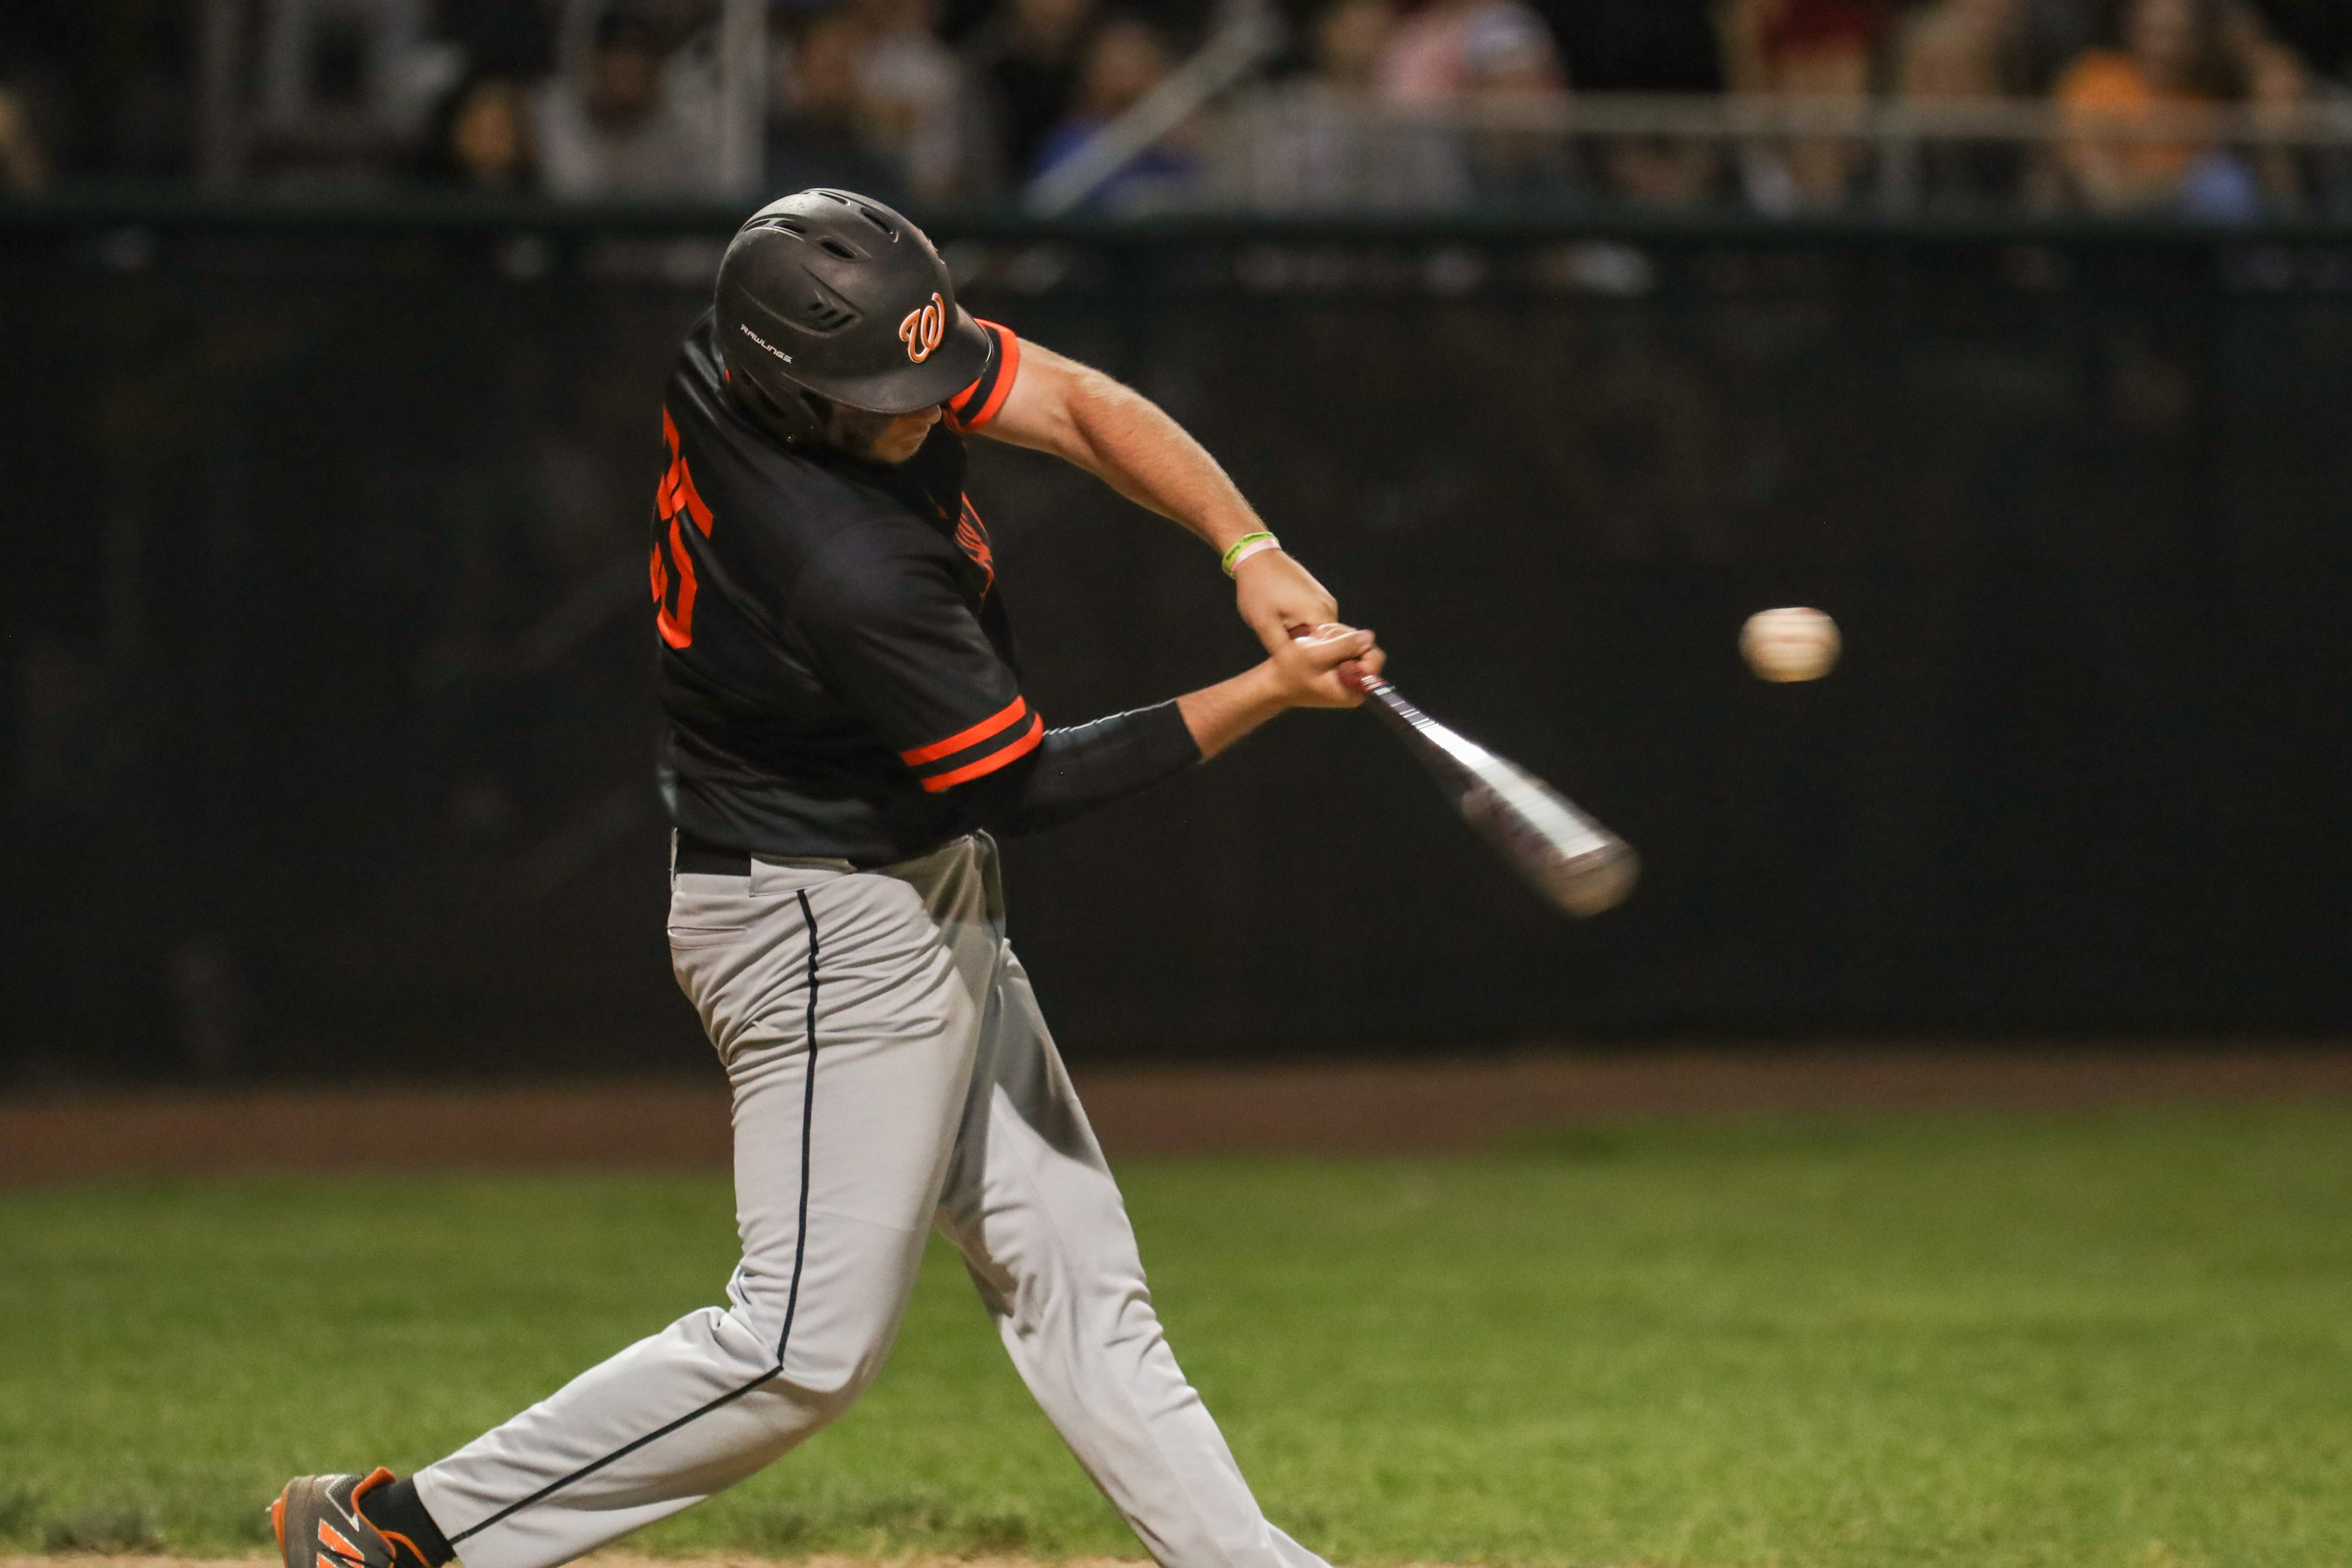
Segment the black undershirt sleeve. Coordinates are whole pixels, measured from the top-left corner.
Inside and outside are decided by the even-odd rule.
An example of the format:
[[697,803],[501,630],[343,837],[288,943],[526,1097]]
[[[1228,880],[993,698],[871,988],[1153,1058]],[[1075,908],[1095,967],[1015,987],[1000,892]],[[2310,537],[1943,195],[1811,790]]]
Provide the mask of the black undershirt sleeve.
[[1016,762],[953,789],[952,795],[974,820],[1000,837],[1018,837],[1054,828],[1147,789],[1202,760],[1202,754],[1175,700],[1113,715],[1080,726],[1047,731],[1040,746]]

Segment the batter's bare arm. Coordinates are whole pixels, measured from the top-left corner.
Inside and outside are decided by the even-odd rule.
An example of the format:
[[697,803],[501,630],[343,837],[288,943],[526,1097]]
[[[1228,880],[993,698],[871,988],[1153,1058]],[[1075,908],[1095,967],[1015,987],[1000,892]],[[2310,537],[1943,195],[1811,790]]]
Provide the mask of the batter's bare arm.
[[[980,432],[1005,442],[1053,454],[1091,473],[1129,500],[1182,525],[1221,552],[1244,534],[1262,531],[1264,523],[1213,457],[1154,403],[1106,374],[1029,341],[1021,345],[1020,372],[1001,410]],[[1321,626],[1338,619],[1335,599],[1304,567],[1278,549],[1251,554],[1236,570],[1237,608],[1271,654],[1290,639],[1294,628]]]

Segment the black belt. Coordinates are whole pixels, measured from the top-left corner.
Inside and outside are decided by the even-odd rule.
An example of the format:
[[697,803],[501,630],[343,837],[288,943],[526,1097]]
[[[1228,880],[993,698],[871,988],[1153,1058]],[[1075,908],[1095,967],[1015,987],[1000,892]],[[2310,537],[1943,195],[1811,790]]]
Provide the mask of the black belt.
[[707,843],[681,830],[677,835],[674,870],[679,874],[714,875],[748,878],[751,874],[751,856],[746,851],[725,848]]

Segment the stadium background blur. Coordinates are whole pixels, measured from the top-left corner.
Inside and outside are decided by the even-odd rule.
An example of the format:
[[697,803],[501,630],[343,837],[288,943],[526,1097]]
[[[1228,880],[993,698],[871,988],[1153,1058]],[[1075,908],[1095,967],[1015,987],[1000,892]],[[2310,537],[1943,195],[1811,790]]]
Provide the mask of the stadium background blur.
[[[973,310],[1128,378],[1198,432],[1429,710],[1559,783],[1644,853],[1637,896],[1589,924],[1538,906],[1360,715],[1297,715],[1152,796],[1007,851],[1013,929],[1137,1221],[1158,1311],[1273,1516],[1338,1563],[2277,1568],[2352,1561],[2352,1244],[2348,586],[2352,588],[2352,7],[2324,0],[9,0],[0,5],[0,1568],[98,1552],[274,1561],[262,1505],[292,1472],[428,1463],[631,1339],[715,1299],[735,1262],[725,1084],[667,973],[646,558],[663,376],[733,228],[769,194],[838,183],[904,203],[940,241]],[[1006,1364],[954,1255],[934,1238],[891,1367],[855,1414],[788,1461],[627,1543],[631,1552],[908,1564],[1137,1553]],[[1071,469],[983,441],[972,474],[1042,710],[1059,722],[1165,697],[1255,658],[1212,558]],[[1845,663],[1811,686],[1766,686],[1736,651],[1747,615],[1800,603],[1839,618]],[[324,1424],[309,1366],[362,1391]]]
[[[16,0],[0,17],[0,489],[8,519],[3,1080],[10,1084],[692,1067],[704,1049],[666,973],[643,555],[661,374],[735,223],[768,194],[837,183],[907,204],[942,242],[972,308],[1133,381],[1199,433],[1429,707],[1554,779],[1644,849],[1649,879],[1628,908],[1571,928],[1518,894],[1369,724],[1302,718],[1153,800],[1011,851],[1016,932],[1074,1057],[1328,1053],[1578,1040],[2323,1037],[2350,1025],[2343,614],[2352,461],[2337,426],[2352,363],[2352,12],[2321,0],[1467,0],[1104,4],[1097,1]],[[1045,711],[1069,720],[1161,697],[1249,657],[1212,562],[1088,483],[1017,453],[985,450],[976,473]],[[1780,603],[1820,604],[1846,628],[1847,666],[1815,688],[1766,689],[1737,662],[1741,617]]]

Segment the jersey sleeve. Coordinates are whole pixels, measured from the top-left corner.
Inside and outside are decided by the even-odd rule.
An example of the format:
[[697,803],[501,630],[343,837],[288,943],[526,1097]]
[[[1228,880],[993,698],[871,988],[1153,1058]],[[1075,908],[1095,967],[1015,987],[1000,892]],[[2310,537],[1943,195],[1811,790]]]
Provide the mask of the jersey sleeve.
[[992,353],[980,377],[946,404],[946,423],[959,433],[969,434],[982,429],[1000,411],[1018,375],[1021,348],[1018,338],[1009,328],[982,320],[978,323],[992,339]]
[[829,551],[804,572],[793,595],[790,618],[801,633],[819,679],[858,712],[929,792],[940,793],[1007,766],[1040,746],[1046,730],[1020,690],[1017,675],[995,650],[940,560],[919,552],[854,540]]

